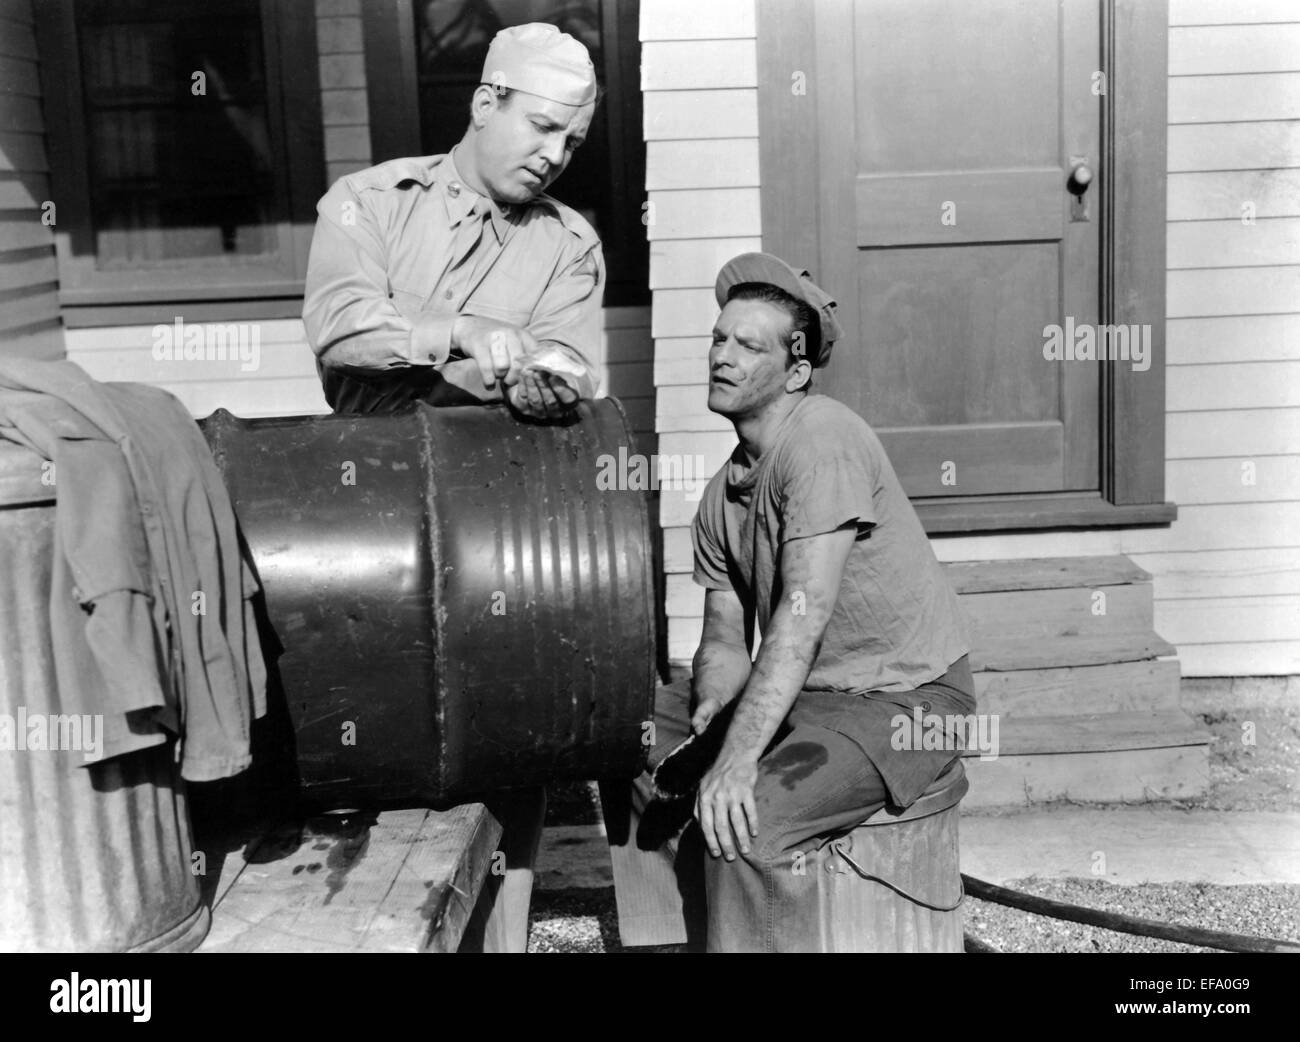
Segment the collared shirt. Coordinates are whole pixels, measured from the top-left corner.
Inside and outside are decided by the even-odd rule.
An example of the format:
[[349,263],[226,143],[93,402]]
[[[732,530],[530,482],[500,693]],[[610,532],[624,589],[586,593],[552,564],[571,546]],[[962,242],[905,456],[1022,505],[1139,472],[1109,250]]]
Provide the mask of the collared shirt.
[[788,540],[832,532],[854,522],[859,534],[848,556],[834,608],[804,688],[854,694],[910,692],[943,676],[969,649],[961,609],[877,436],[863,419],[843,404],[823,395],[809,395],[796,405],[778,428],[772,445],[751,464],[740,447],[707,486],[692,526],[696,582],[708,588],[735,591],[746,611],[747,637],[755,620],[763,631],[776,611],[799,611],[799,591],[783,591],[779,570],[780,548]]
[[450,154],[396,159],[339,179],[319,202],[306,282],[303,317],[329,405],[339,412],[386,411],[416,399],[447,405],[500,400],[500,388],[485,388],[474,360],[450,358],[452,325],[458,315],[475,315],[526,328],[538,341],[557,346],[586,370],[583,397],[594,395],[597,379],[592,359],[598,336],[605,267],[599,239],[589,224],[572,209],[545,195],[523,205],[503,206],[465,186]]

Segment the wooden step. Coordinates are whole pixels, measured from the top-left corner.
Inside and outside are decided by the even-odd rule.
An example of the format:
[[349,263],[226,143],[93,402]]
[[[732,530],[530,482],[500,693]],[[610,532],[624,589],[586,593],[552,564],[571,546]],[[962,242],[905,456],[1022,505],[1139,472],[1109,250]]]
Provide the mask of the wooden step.
[[1149,582],[1151,576],[1123,555],[958,562],[945,563],[942,568],[958,595],[1002,591],[1063,588],[1091,588]]
[[971,786],[962,807],[974,809],[1032,804],[1061,800],[1128,803],[1197,797],[1205,792],[1209,781],[1209,753],[1206,745],[1186,745],[1163,748],[1071,753],[1010,755],[994,761],[964,760]]
[[1024,669],[1003,672],[987,671],[974,673],[979,711],[1016,716],[1055,716],[1171,710],[1179,708],[1180,670],[1177,660],[1141,659],[1137,660],[1054,668]]
[[976,749],[963,755],[971,780],[971,792],[965,801],[971,806],[1019,805],[1056,800],[1119,802],[1192,797],[1204,792],[1208,784],[1208,756],[1212,735],[1179,709],[1148,713],[1113,713],[1051,717],[999,717],[999,755],[993,760],[980,760]]
[[976,671],[1015,671],[1096,665],[1147,660],[1176,655],[1176,648],[1151,631],[1091,637],[1066,636],[1026,639],[1012,635],[975,643],[970,654],[971,668]]

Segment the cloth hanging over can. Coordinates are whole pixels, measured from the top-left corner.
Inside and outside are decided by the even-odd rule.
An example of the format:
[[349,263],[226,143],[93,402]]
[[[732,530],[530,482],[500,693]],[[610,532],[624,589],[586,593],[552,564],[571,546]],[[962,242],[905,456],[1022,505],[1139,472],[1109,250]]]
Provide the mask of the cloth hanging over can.
[[49,610],[61,707],[64,713],[104,715],[104,758],[163,743],[177,734],[182,777],[193,782],[229,777],[250,765],[250,723],[266,713],[266,672],[251,600],[261,589],[240,540],[229,497],[198,426],[177,399],[161,389],[139,384],[98,382],[72,362],[0,358],[0,437],[25,445],[52,461],[56,501],[53,575]]

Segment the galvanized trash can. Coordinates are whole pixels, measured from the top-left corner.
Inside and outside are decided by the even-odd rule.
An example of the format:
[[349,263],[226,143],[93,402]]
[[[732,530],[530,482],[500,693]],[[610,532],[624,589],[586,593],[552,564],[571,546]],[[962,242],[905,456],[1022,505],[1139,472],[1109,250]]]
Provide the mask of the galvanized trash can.
[[[191,863],[192,844],[189,815],[172,742],[105,762],[86,764],[85,749],[65,746],[87,743],[79,729],[61,721],[52,732],[47,726],[51,717],[63,716],[55,674],[49,611],[55,517],[54,488],[42,484],[42,458],[25,448],[0,440],[0,690],[0,727],[5,729],[0,752],[0,950],[29,952],[190,951],[205,938],[211,918]],[[45,727],[45,742],[29,741],[37,727]],[[29,748],[36,744],[64,746],[55,750]]]
[[818,913],[822,929],[823,952],[964,952],[961,906],[964,898],[959,862],[958,831],[959,802],[969,787],[962,764],[958,759],[905,812],[882,808],[848,834],[823,845],[816,856]]

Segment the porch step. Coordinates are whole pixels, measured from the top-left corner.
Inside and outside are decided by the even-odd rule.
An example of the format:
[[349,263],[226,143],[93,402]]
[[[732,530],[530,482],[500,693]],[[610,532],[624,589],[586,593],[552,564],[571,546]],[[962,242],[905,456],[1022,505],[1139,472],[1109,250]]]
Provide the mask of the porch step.
[[[1213,740],[1212,734],[1179,709],[1160,712],[1122,712],[1082,715],[1017,717],[999,716],[999,757],[1021,755],[1120,751],[1184,746],[1207,745]],[[978,755],[974,750],[964,754],[967,758]]]
[[1127,713],[1177,710],[1179,706],[1180,672],[1178,661],[1136,657],[1129,660],[1090,665],[978,672],[974,673],[979,711],[1019,718],[1029,716],[1052,717],[1106,713]]
[[1044,558],[1017,560],[950,562],[942,566],[949,581],[958,594],[1078,587],[1091,588],[1149,582],[1152,577],[1122,554],[1101,556]]

